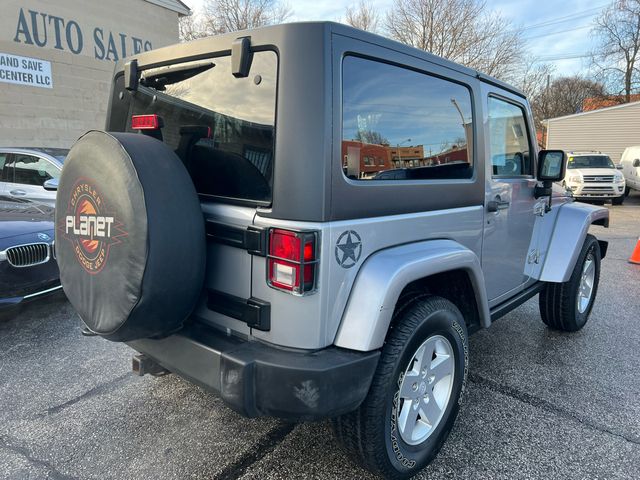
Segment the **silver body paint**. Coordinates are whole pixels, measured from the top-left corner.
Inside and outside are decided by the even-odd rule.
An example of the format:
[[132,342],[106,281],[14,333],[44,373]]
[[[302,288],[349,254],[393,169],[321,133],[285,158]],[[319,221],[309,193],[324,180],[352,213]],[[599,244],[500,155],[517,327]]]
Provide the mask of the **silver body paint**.
[[[252,207],[202,201],[204,218],[245,229],[248,225],[318,231],[319,259],[317,291],[305,296],[295,296],[267,285],[267,260],[239,248],[209,241],[205,288],[247,299],[253,297],[270,303],[271,326],[267,332],[249,328],[245,323],[209,309],[205,293],[194,314],[200,321],[241,337],[287,348],[315,350],[332,345],[362,351],[377,349],[383,344],[398,295],[410,281],[445,271],[464,269],[471,280],[482,326],[489,326],[491,309],[539,281],[561,282],[569,278],[590,223],[607,220],[608,210],[555,199],[552,211],[544,212],[545,199],[533,198],[537,181],[533,175],[506,178],[492,177],[488,135],[487,98],[492,95],[521,106],[527,114],[531,161],[535,172],[537,149],[529,106],[523,96],[496,80],[434,56],[341,25],[312,23],[264,28],[251,32],[252,46],[278,51],[279,64],[273,202],[270,207]],[[342,128],[341,66],[344,55],[356,54],[451,80],[466,86],[471,93],[474,116],[474,174],[472,179],[374,182],[370,186],[343,176],[341,152]],[[140,61],[156,65],[166,56],[193,58],[228,48],[236,33],[178,46],[171,51],[158,50],[142,56]],[[347,269],[336,259],[336,242],[347,231],[355,231],[361,240],[357,261]],[[509,201],[508,208],[488,213],[487,203],[494,200]]]

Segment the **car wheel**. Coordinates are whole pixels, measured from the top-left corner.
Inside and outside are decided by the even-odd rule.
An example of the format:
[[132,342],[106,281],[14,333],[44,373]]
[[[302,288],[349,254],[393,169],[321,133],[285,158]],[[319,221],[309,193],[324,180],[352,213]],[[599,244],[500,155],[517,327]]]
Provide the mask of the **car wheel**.
[[623,204],[625,199],[625,195],[623,194],[622,196],[616,197],[612,199],[612,205],[621,205]]
[[563,283],[548,283],[545,289],[539,294],[539,304],[541,316],[544,323],[552,329],[571,332],[579,330],[585,325],[592,309],[597,292],[599,280],[601,256],[600,247],[596,238],[591,235],[587,235],[571,276],[569,280]]
[[627,197],[629,196],[631,190],[630,187],[627,186],[626,185],[625,190],[624,196]]
[[355,411],[332,420],[336,437],[352,458],[358,459],[365,467],[384,478],[403,479],[413,476],[435,458],[453,426],[465,386],[468,366],[468,347],[467,332],[463,316],[457,307],[449,301],[435,296],[427,296],[417,300],[397,312],[386,340],[370,390],[362,405]]

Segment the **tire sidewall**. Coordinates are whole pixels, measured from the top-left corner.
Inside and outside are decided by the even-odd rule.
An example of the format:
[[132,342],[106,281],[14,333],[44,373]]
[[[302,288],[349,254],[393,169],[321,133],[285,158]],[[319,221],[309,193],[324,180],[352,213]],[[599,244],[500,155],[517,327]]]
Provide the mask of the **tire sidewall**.
[[[599,245],[596,239],[589,235],[584,242],[582,250],[579,256],[570,281],[571,285],[570,296],[572,300],[571,310],[573,311],[576,324],[578,329],[582,328],[586,323],[593,307],[597,293],[600,273],[600,264],[601,260],[600,256]],[[595,268],[594,283],[589,304],[584,312],[580,313],[577,306],[577,297],[581,281],[581,277],[585,261],[591,252],[594,258]]]
[[[467,332],[462,315],[454,305],[450,304],[451,309],[439,309],[430,313],[422,321],[406,344],[393,371],[392,380],[387,393],[384,421],[385,446],[388,459],[393,468],[401,474],[414,474],[434,459],[447,437],[456,418],[466,385],[469,360]],[[399,390],[404,373],[412,356],[426,339],[434,335],[443,335],[453,346],[455,368],[454,381],[450,398],[444,414],[434,432],[423,443],[416,445],[409,445],[402,439],[396,423],[397,409],[399,402]],[[406,313],[412,314],[411,307]]]

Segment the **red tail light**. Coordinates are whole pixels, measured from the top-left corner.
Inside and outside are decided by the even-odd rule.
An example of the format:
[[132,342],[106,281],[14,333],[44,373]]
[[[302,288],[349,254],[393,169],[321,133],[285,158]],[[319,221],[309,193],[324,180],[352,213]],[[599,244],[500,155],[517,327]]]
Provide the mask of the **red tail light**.
[[133,115],[131,121],[131,128],[135,130],[156,130],[162,127],[162,118],[155,114],[151,114],[149,115]]
[[317,262],[317,234],[313,232],[298,232],[281,229],[271,229],[269,233],[268,276],[269,285],[278,289],[289,291],[295,294],[301,295],[315,290]]

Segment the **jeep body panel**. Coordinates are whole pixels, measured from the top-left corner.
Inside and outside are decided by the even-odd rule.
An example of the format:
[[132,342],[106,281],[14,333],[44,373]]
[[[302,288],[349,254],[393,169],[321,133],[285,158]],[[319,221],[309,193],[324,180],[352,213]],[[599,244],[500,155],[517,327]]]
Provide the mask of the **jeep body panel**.
[[543,235],[550,239],[540,276],[540,280],[548,282],[566,282],[570,277],[591,224],[596,224],[608,227],[609,223],[609,213],[606,208],[585,204],[580,202],[564,203],[559,209],[553,224],[546,224],[546,230]]
[[382,347],[400,294],[405,286],[414,281],[431,275],[454,270],[463,270],[469,275],[478,306],[481,324],[486,327],[491,323],[483,276],[479,259],[474,252],[454,241],[445,239],[420,242],[389,248],[370,256],[362,266],[351,290],[351,294],[334,345],[354,350],[367,351]]
[[[483,219],[483,206],[461,208],[336,222],[327,222],[315,224],[267,219],[257,216],[255,220],[255,226],[268,225],[280,228],[319,229],[321,238],[318,292],[300,298],[269,287],[266,282],[266,262],[258,260],[253,261],[252,289],[253,295],[271,303],[271,313],[274,320],[268,332],[253,330],[251,335],[263,341],[294,348],[322,348],[333,344],[352,290],[361,270],[369,257],[394,248],[401,242],[407,247],[430,240],[450,240],[477,257],[481,249],[481,232]],[[346,232],[353,232],[353,239],[359,243],[356,251],[357,261],[348,267],[342,266],[337,261],[337,245]],[[401,258],[409,264],[420,257],[420,250],[410,249],[416,255],[416,259],[407,254]],[[464,261],[459,265],[449,262],[450,269],[469,268]],[[400,291],[406,286],[394,283],[387,286]],[[368,319],[368,329],[375,328],[374,319]],[[364,329],[358,335],[364,337],[369,335]],[[385,293],[378,289],[377,293],[381,299]],[[429,272],[428,267],[424,276]]]

